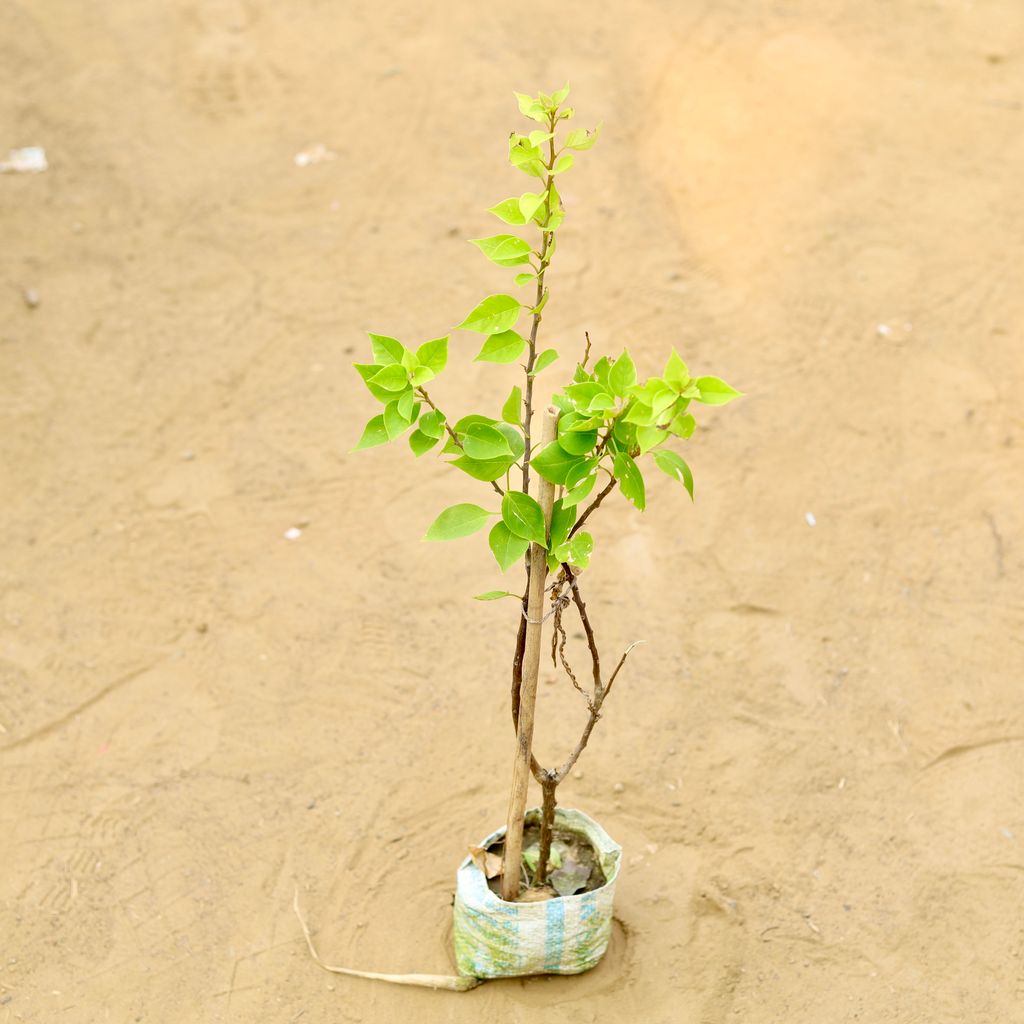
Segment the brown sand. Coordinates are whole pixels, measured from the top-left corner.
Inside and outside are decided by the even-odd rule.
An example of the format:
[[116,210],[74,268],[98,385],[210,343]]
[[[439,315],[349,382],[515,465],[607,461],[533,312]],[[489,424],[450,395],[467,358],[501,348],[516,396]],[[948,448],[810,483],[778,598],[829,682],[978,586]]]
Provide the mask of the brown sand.
[[[1024,380],[1024,9],[1017,1],[553,4],[545,8],[456,3],[0,2],[0,148],[44,144],[53,166],[44,175],[0,175],[0,489],[0,1022],[342,1021],[915,1022],[1024,1021],[1024,697],[1023,690]],[[415,465],[403,449],[346,455],[373,406],[350,369],[369,327],[413,341],[435,336],[506,279],[463,241],[493,227],[483,210],[527,180],[503,166],[503,135],[517,124],[509,90],[555,87],[570,77],[583,124],[605,120],[606,136],[565,183],[570,204],[545,332],[572,354],[588,328],[600,348],[629,345],[648,372],[675,343],[695,368],[719,372],[751,397],[705,415],[691,449],[698,503],[662,477],[642,518],[615,501],[597,523],[598,563],[586,582],[607,653],[645,637],[563,801],[589,810],[627,847],[615,938],[605,963],[584,978],[501,982],[458,996],[326,976],[309,961],[290,903],[296,882],[325,958],[373,970],[448,972],[453,871],[466,849],[503,820],[512,747],[506,696],[515,609],[467,600],[499,583],[481,540],[421,547],[418,536],[439,508],[485,493],[429,458]],[[469,362],[472,340],[458,335],[444,397],[467,387],[493,408],[507,393],[511,374]],[[542,687],[540,753],[553,758],[572,738],[551,716],[580,704],[565,683]],[[293,155],[320,141],[337,159],[297,168]]]

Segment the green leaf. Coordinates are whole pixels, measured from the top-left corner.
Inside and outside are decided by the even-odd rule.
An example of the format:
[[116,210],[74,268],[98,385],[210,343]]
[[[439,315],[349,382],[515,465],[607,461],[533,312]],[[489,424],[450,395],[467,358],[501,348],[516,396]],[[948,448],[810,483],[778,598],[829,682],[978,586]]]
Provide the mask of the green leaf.
[[383,368],[378,364],[352,364],[359,374],[370,393],[379,401],[386,403],[394,399],[394,393],[371,382],[372,378]]
[[400,414],[410,423],[414,421],[418,412],[418,406],[415,402],[415,392],[410,388],[408,391],[404,392],[397,401],[397,407]]
[[642,455],[659,444],[668,436],[668,431],[651,426],[640,426],[636,432],[636,439]]
[[592,459],[582,460],[573,468],[567,474],[563,485],[567,488],[573,488],[596,470],[600,462],[600,458],[590,458]]
[[511,457],[512,452],[507,439],[500,431],[493,426],[482,424],[475,424],[468,429],[463,440],[463,446],[466,455],[473,459],[483,461]]
[[523,557],[530,546],[530,541],[513,534],[504,521],[500,521],[491,529],[488,540],[490,548],[503,572]]
[[570,414],[560,418],[558,428],[558,441],[562,448],[571,454],[579,456],[588,454],[594,447],[597,442],[598,433],[596,429],[588,430],[577,430],[571,429],[583,419],[577,414]]
[[652,377],[647,380],[641,388],[634,387],[630,390],[632,394],[640,396],[642,402],[650,407],[654,416],[657,417],[677,401],[677,393],[660,378]]
[[531,875],[535,874],[539,863],[539,845],[534,843],[524,849],[522,853],[522,860],[524,864],[528,869]]
[[384,421],[383,414],[374,417],[366,424],[362,437],[352,451],[356,451],[380,445],[386,443],[390,440]]
[[556,161],[550,172],[553,177],[571,168],[575,159],[572,154],[562,154]]
[[411,424],[411,417],[405,415],[400,408],[402,400],[398,399],[386,405],[383,415],[384,424],[389,441],[401,435]]
[[594,145],[598,138],[602,126],[600,123],[595,129],[591,130],[579,129],[575,129],[566,135],[565,147],[576,150],[585,150],[590,149]]
[[583,383],[594,382],[595,379],[593,375],[586,370],[582,365],[578,363],[575,368],[573,374],[573,383]]
[[[554,213],[559,207],[561,201],[556,183],[553,180],[546,191],[549,199],[548,214]],[[534,219],[539,222],[542,218],[542,211],[539,209]]]
[[614,458],[613,469],[614,476],[619,480],[621,489],[624,496],[633,503],[638,510],[643,510],[645,506],[645,489],[643,477],[635,461],[627,453],[621,452],[616,454]]
[[595,363],[593,371],[593,377],[599,382],[604,385],[606,391],[611,392],[610,377],[610,371],[612,364],[607,356],[603,356]]
[[474,361],[482,361],[503,364],[514,362],[521,354],[526,345],[525,339],[514,330],[507,330],[488,337]]
[[525,140],[515,144],[510,148],[509,159],[512,165],[525,173],[541,178],[545,177],[547,170],[543,161],[543,155],[538,147],[530,146]]
[[474,596],[473,600],[482,601],[491,601],[507,597],[515,598],[517,600],[522,600],[521,595],[517,595],[507,591],[490,591],[482,594]]
[[572,455],[564,450],[557,441],[549,444],[531,460],[531,464],[540,476],[556,484],[564,484],[568,473],[577,464],[581,461],[579,456]]
[[553,107],[559,107],[569,95],[570,89],[568,82],[565,86],[553,93],[551,98]]
[[588,380],[584,382],[571,384],[564,389],[566,393],[573,402],[577,410],[585,412],[591,408],[591,403],[598,397],[606,394],[602,385],[596,381]]
[[637,378],[636,367],[628,353],[625,349],[612,366],[609,372],[609,381],[613,394],[619,397],[626,397],[629,393],[629,389],[635,385]]
[[436,375],[443,371],[446,367],[448,355],[448,336],[423,343],[416,351],[416,357],[420,365],[428,368]]
[[457,539],[473,534],[482,528],[494,513],[470,503],[455,504],[446,509],[436,518],[427,531],[424,539],[430,541]]
[[619,422],[623,422],[633,424],[640,426],[651,426],[655,424],[658,418],[651,408],[651,407],[639,401],[635,401],[630,407],[628,411]]
[[559,358],[558,352],[553,349],[546,349],[539,354],[536,359],[532,370],[529,376],[536,376]]
[[417,366],[412,372],[410,376],[410,382],[413,387],[419,387],[433,379],[435,375],[434,371],[427,366]]
[[476,239],[471,239],[472,244],[476,245],[488,259],[500,266],[509,267],[527,263],[531,250],[531,245],[520,237],[509,234],[499,234],[488,238]]
[[484,300],[467,316],[458,329],[470,330],[485,334],[495,334],[508,330],[514,326],[520,314],[521,304],[512,296],[500,294],[490,296]]
[[547,122],[547,116],[541,103],[533,97],[523,93],[515,92],[514,94],[517,100],[520,112],[529,118],[539,122]]
[[564,394],[557,393],[551,396],[551,403],[562,413],[575,412],[574,408],[570,400]]
[[525,192],[519,197],[519,207],[524,219],[524,223],[532,218],[537,211],[544,205],[546,198],[546,192],[539,193]]
[[424,414],[419,420],[419,430],[427,436],[438,440],[444,434],[444,424],[445,420],[443,414],[437,410],[433,410]]
[[667,449],[654,451],[653,456],[658,467],[669,476],[682,482],[693,501],[694,499],[694,485],[692,473],[687,463],[676,453]]
[[550,532],[550,547],[553,549],[565,543],[568,539],[570,531],[576,520],[575,509],[570,506],[566,506],[560,498],[553,505]]
[[487,210],[506,223],[515,226],[524,225],[530,218],[522,213],[520,206],[520,200],[517,196],[502,201]]
[[686,413],[680,413],[674,417],[669,426],[669,430],[675,435],[684,439],[692,436],[696,426],[696,421],[692,414]]
[[525,451],[525,442],[524,437],[520,428],[503,422],[497,422],[495,426],[505,437],[508,441],[513,459],[520,459]]
[[393,338],[368,332],[372,345],[375,362],[382,365],[387,365],[401,362],[404,351],[402,344]]
[[406,369],[399,364],[391,364],[381,368],[368,382],[388,391],[392,392],[405,390],[409,385],[409,378]]
[[538,147],[543,143],[553,138],[553,133],[539,130],[534,130],[529,133],[527,137],[530,145]]
[[502,408],[502,417],[503,421],[515,427],[519,426],[521,422],[522,404],[522,392],[520,386],[513,386],[511,391]]
[[697,379],[696,383],[699,393],[697,400],[709,405],[723,405],[744,394],[736,390],[719,378],[712,376],[705,376]]
[[568,560],[571,564],[583,569],[587,568],[594,544],[592,534],[582,531],[569,540],[569,556]]
[[583,418],[579,418],[584,415],[573,411],[575,421],[569,429],[575,432],[581,432],[593,429],[598,429],[604,425],[604,414],[588,415]]
[[543,511],[536,500],[524,493],[510,490],[503,496],[501,513],[503,521],[513,535],[539,544],[546,548],[546,532]]
[[583,479],[581,483],[567,491],[567,492],[561,500],[564,508],[574,507],[587,497],[593,490],[597,480],[597,475],[591,475]]
[[518,273],[514,279],[516,285],[521,286],[525,285],[536,279],[537,275],[534,272]]
[[433,448],[438,443],[438,438],[429,436],[419,428],[411,433],[408,440],[410,448],[417,458],[421,456]]
[[615,424],[612,433],[612,440],[616,443],[615,451],[624,450],[628,452],[637,445],[637,432],[639,428],[635,425],[618,420]]
[[679,356],[674,347],[667,362],[663,376],[664,381],[678,392],[682,391],[690,381],[687,365]]
[[463,455],[449,463],[475,479],[488,482],[496,480],[505,475],[514,460],[511,456],[504,458],[497,459],[479,460]]

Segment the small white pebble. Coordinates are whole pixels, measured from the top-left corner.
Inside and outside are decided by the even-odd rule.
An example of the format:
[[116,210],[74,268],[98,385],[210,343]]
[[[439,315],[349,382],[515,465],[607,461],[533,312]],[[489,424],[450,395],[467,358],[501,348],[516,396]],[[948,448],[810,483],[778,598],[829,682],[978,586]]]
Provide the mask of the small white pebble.
[[846,785],[846,779],[847,778],[843,777],[839,780],[837,788],[840,790],[844,790]]
[[1000,829],[1001,834],[1008,840],[1013,840],[1015,836],[1012,830],[1008,828],[1004,827]]
[[879,337],[889,337],[892,332],[892,328],[887,324],[881,323],[877,325],[876,330]]
[[573,773],[573,778],[577,781],[582,781],[584,778],[584,772],[578,770]]
[[622,793],[626,787],[620,782],[614,784],[613,788],[613,792],[618,793]]
[[23,292],[23,297],[25,302],[28,307],[33,309],[39,306],[40,302],[40,297],[38,291],[33,288],[26,288]]
[[817,521],[816,518],[812,512],[807,512],[805,515],[805,520],[809,526],[814,527]]
[[183,450],[180,455],[181,459],[184,461],[191,461],[195,459],[195,453],[190,450]]
[[297,527],[291,527],[284,532],[284,536],[286,539],[293,540],[297,539],[302,536],[302,531]]

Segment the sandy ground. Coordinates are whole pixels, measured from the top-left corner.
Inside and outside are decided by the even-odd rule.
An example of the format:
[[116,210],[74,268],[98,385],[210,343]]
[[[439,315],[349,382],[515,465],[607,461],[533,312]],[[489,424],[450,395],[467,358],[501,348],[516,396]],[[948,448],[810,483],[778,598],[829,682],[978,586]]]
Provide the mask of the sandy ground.
[[[2,0],[0,7],[0,146],[45,145],[48,173],[0,176],[0,537],[0,1022],[553,1021],[991,1024],[1024,1020],[1024,553],[1024,297],[1024,10],[1018,2],[566,3],[548,6],[453,4]],[[569,207],[545,331],[571,354],[588,328],[600,349],[628,345],[649,372],[675,343],[695,368],[718,372],[750,397],[707,415],[691,447],[698,503],[662,477],[642,518],[617,500],[596,524],[599,559],[588,581],[592,613],[609,652],[645,637],[563,801],[594,813],[627,848],[613,944],[604,964],[583,978],[500,982],[457,996],[327,976],[308,959],[290,903],[297,884],[324,955],[369,970],[448,972],[453,872],[466,847],[503,820],[512,744],[506,701],[515,609],[467,600],[500,584],[482,541],[423,547],[417,537],[439,508],[479,492],[435,461],[414,462],[403,449],[346,455],[373,405],[350,369],[369,328],[417,341],[436,336],[506,279],[463,242],[492,228],[484,209],[525,182],[503,163],[504,134],[518,123],[509,90],[553,88],[570,77],[582,122],[605,121],[604,139],[565,183]],[[470,362],[467,338],[442,391],[450,406],[462,387],[497,408],[512,373]],[[580,709],[563,683],[542,687],[541,753],[553,758],[570,740]],[[298,168],[293,155],[317,142],[337,159]]]

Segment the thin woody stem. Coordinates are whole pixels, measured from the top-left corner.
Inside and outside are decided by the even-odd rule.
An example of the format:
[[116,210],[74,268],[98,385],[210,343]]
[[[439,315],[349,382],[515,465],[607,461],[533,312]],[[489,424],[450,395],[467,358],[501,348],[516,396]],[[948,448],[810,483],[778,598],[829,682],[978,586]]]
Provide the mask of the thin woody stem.
[[617,482],[613,477],[601,492],[600,492],[591,504],[587,507],[571,529],[569,533],[570,537],[574,536],[583,525],[589,517],[601,504],[605,498],[614,488]]
[[[523,423],[525,446],[522,468],[522,493],[529,493],[531,448],[532,409],[534,377],[532,373],[536,359],[536,343],[542,315],[539,309],[544,296],[544,280],[549,260],[548,253],[553,233],[542,229],[542,240],[535,303],[530,334],[528,340],[528,357],[525,369],[524,412]],[[549,141],[549,160],[545,166],[548,172],[545,183],[545,224],[549,220],[551,213],[550,205],[553,176],[550,172],[555,162],[554,136]],[[549,131],[554,133],[557,116],[553,113],[549,117]]]
[[[464,451],[464,446],[450,425],[447,418],[436,405],[423,387],[417,387],[416,392],[430,407],[433,410],[441,415],[444,426],[451,440],[460,450]],[[491,481],[492,488],[500,495],[504,495],[504,491],[496,481]]]

